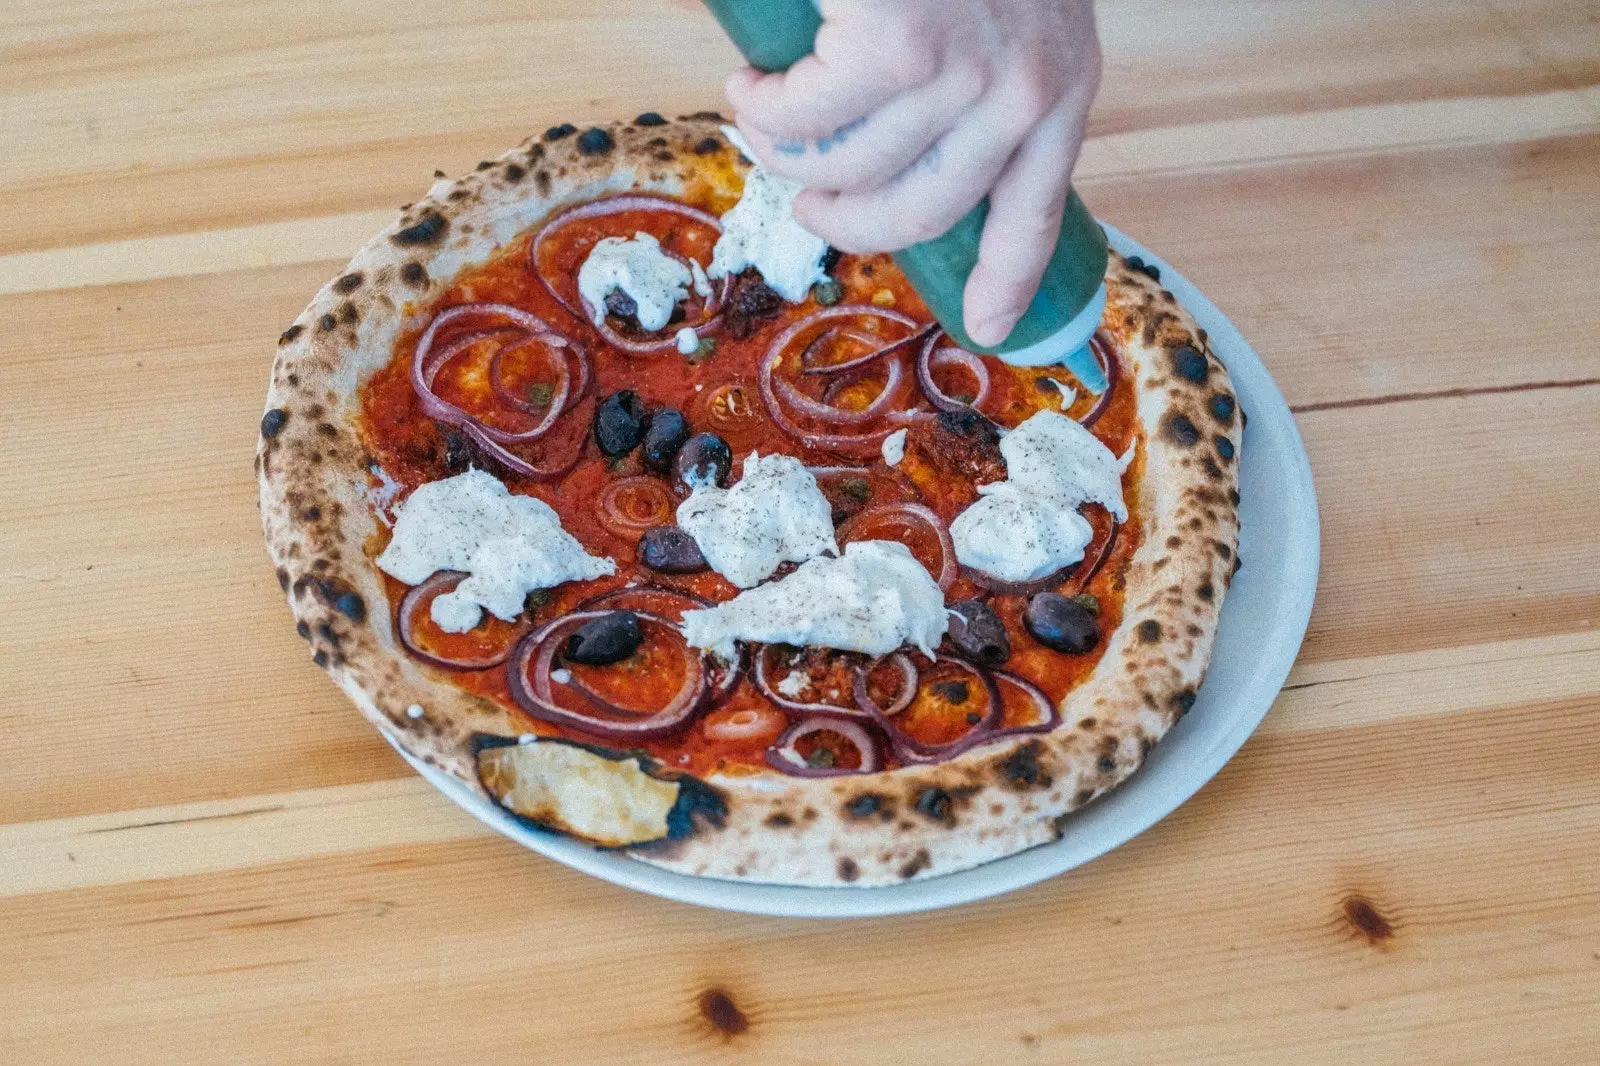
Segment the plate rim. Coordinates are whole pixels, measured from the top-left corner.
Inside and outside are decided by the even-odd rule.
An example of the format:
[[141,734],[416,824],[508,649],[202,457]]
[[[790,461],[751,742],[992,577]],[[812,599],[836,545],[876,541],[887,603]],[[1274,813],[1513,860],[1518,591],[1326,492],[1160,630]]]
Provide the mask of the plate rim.
[[[1127,782],[1074,817],[1079,823],[1112,806],[1118,811],[1145,798],[1146,805],[1093,845],[1076,847],[1070,831],[1059,839],[968,869],[897,885],[864,888],[792,886],[733,881],[675,873],[567,837],[533,830],[446,773],[411,756],[387,729],[379,732],[423,778],[482,823],[527,848],[582,873],[650,895],[712,909],[777,917],[814,918],[879,917],[941,909],[992,898],[1059,876],[1116,849],[1163,820],[1206,785],[1232,759],[1271,709],[1297,657],[1309,622],[1321,565],[1320,514],[1309,459],[1289,405],[1254,349],[1216,305],[1162,258],[1102,219],[1111,246],[1124,256],[1138,256],[1161,271],[1161,281],[1205,330],[1239,390],[1240,377],[1247,381],[1258,435],[1264,425],[1285,438],[1275,442],[1293,478],[1281,487],[1299,506],[1287,512],[1299,525],[1292,540],[1303,549],[1294,583],[1285,585],[1276,602],[1279,623],[1270,650],[1243,692],[1231,693],[1228,727],[1197,752],[1182,751],[1194,764],[1174,781],[1140,787],[1151,763],[1173,761],[1181,721]],[[1221,618],[1227,620],[1231,599],[1225,599]],[[1246,463],[1253,449],[1244,448],[1240,460]],[[1198,699],[1208,696],[1203,682]]]

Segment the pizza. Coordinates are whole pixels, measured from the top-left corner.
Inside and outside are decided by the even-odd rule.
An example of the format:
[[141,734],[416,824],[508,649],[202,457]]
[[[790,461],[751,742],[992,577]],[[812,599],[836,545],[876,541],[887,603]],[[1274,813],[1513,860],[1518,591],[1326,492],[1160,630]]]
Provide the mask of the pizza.
[[1225,368],[1151,265],[1112,255],[1105,317],[1093,343],[1103,390],[1060,367],[1020,368],[953,343],[888,256],[839,254],[796,224],[789,209],[796,187],[754,167],[715,114],[668,120],[651,112],[625,124],[553,127],[457,181],[444,177],[356,256],[280,337],[256,456],[265,533],[280,583],[313,658],[392,741],[524,822],[684,874],[794,885],[889,885],[964,869],[1070,834],[1072,813],[1127,779],[1196,697],[1236,560],[1242,418]]

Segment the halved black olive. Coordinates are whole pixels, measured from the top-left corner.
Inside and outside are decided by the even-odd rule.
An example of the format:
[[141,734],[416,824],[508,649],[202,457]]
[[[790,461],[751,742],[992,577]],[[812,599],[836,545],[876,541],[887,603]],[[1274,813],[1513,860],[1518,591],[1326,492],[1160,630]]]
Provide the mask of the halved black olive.
[[664,525],[651,528],[645,531],[639,543],[639,559],[646,566],[659,572],[672,573],[690,573],[707,569],[707,562],[693,537],[680,527],[673,525]]
[[998,665],[1005,662],[1011,656],[1011,646],[1003,623],[996,612],[987,604],[978,600],[968,600],[951,604],[949,610],[954,613],[948,632],[951,642],[959,653],[974,662],[984,665]]
[[586,665],[609,665],[630,657],[643,641],[643,632],[638,616],[631,611],[619,610],[610,612],[581,626],[569,637],[563,650],[563,657],[570,662]]
[[676,454],[690,436],[690,424],[686,417],[677,409],[665,408],[652,414],[643,442],[642,461],[647,468],[663,473],[670,471]]
[[677,452],[674,464],[675,479],[691,489],[710,484],[726,485],[731,472],[732,456],[728,443],[718,435],[710,433],[699,433],[688,439]]
[[1081,654],[1093,649],[1100,637],[1099,625],[1093,613],[1083,604],[1071,598],[1055,593],[1046,592],[1034,595],[1024,613],[1024,623],[1029,632],[1042,644],[1051,649],[1072,654]]
[[624,389],[610,395],[599,404],[594,417],[594,430],[597,443],[603,453],[610,457],[622,456],[638,445],[645,432],[646,411],[643,403],[632,390]]

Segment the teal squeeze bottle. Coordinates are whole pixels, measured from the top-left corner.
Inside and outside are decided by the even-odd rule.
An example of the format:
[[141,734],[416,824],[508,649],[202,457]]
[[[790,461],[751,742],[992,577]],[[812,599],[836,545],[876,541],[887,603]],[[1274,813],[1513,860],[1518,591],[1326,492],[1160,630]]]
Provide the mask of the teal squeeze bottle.
[[[1062,363],[1094,393],[1105,391],[1106,379],[1087,343],[1100,323],[1107,296],[1103,281],[1109,252],[1106,237],[1075,191],[1070,191],[1055,249],[1035,297],[1008,337],[993,349],[975,345],[964,329],[962,313],[964,286],[977,260],[980,234],[990,205],[984,199],[943,236],[894,252],[894,259],[947,333],[967,350],[994,354],[1015,365],[1038,366]],[[782,71],[812,51],[821,18],[811,0],[704,0],[751,66],[770,72]]]

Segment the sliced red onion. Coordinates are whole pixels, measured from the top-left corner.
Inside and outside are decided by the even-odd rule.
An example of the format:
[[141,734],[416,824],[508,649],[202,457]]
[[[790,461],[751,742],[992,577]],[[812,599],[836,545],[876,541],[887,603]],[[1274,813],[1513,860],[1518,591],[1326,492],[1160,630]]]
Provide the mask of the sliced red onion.
[[899,692],[889,705],[880,709],[884,716],[894,716],[907,708],[915,697],[919,685],[920,675],[915,663],[910,656],[902,652],[895,652],[856,670],[853,688],[853,695],[859,707],[870,716],[866,709],[869,705],[876,706],[868,690],[870,674],[880,665],[886,662],[892,663],[902,672],[902,684]]
[[1090,348],[1100,364],[1106,376],[1106,387],[1097,399],[1095,404],[1079,421],[1085,428],[1089,428],[1102,416],[1109,406],[1120,377],[1120,365],[1109,343],[1097,332],[1090,340]]
[[[801,359],[803,375],[833,375],[866,365],[887,355],[896,354],[920,341],[938,328],[936,324],[930,324],[916,330],[907,336],[847,361],[818,367],[810,365],[808,358],[815,346],[835,332],[834,327],[824,331],[811,341],[802,353]],[[878,343],[874,339],[861,334],[845,330],[844,335],[865,344]]]
[[1039,721],[1033,724],[1014,726],[1002,726],[996,729],[995,736],[1048,733],[1060,726],[1061,718],[1059,709],[1040,688],[1020,676],[1006,671],[990,670],[995,682],[1010,684],[1020,689],[1034,704],[1039,713]]
[[[666,485],[659,479],[645,475],[621,478],[609,484],[602,492],[597,502],[597,513],[601,522],[621,538],[638,540],[648,528],[672,522],[674,499]],[[620,496],[634,490],[652,493],[658,509],[645,517],[628,513],[621,507]]]
[[[510,694],[519,707],[534,718],[614,741],[632,742],[661,736],[681,728],[704,704],[707,693],[706,678],[701,656],[685,645],[687,667],[683,684],[673,698],[659,711],[642,716],[596,695],[586,687],[574,688],[586,702],[616,718],[587,713],[560,706],[553,700],[551,669],[564,637],[586,622],[605,615],[606,611],[582,611],[563,615],[521,639],[511,654],[508,674]],[[642,621],[672,626],[665,618],[636,611]]]
[[[576,206],[548,221],[535,236],[530,246],[530,262],[534,272],[551,296],[568,312],[590,324],[595,322],[593,311],[580,296],[577,307],[560,293],[539,268],[539,251],[549,237],[573,222],[638,210],[661,211],[681,216],[712,228],[720,235],[722,230],[719,218],[702,210],[674,200],[647,194],[626,194],[593,201]],[[725,278],[713,291],[703,310],[702,320],[697,323],[681,323],[666,336],[644,341],[631,340],[618,333],[601,317],[597,330],[609,344],[629,354],[652,354],[676,348],[676,331],[688,325],[699,334],[709,333],[720,325],[720,310],[732,280]],[[687,265],[688,258],[669,251],[667,255]]]
[[857,425],[883,417],[897,397],[905,372],[903,362],[897,358],[888,362],[885,380],[879,393],[868,406],[856,411],[845,410],[807,396],[786,380],[772,376],[772,384],[779,395],[795,409],[810,418],[829,423]]
[[1093,563],[1085,569],[1080,565],[1075,582],[1077,592],[1083,592],[1095,576],[1104,566],[1110,555],[1118,535],[1120,527],[1113,518],[1111,527],[1107,537]]
[[[950,340],[946,335],[936,332],[929,335],[920,352],[916,364],[918,382],[927,398],[939,409],[949,412],[955,412],[978,408],[988,396],[990,389],[990,374],[982,359],[975,354],[954,346],[939,348],[940,340]],[[974,399],[967,404],[957,400],[942,391],[934,380],[932,371],[937,367],[953,363],[961,365],[973,375],[978,387]]]
[[571,472],[582,458],[584,440],[580,439],[569,455],[548,466],[536,466],[483,434],[477,422],[468,422],[461,425],[462,431],[485,453],[505,468],[526,479],[545,482],[559,480]]
[[[565,367],[567,353],[556,350],[576,347],[567,339],[554,334],[536,334],[502,347],[491,360],[489,368],[489,379],[493,392],[502,403],[531,415],[544,415],[548,421],[551,411],[558,415],[576,405],[587,392],[591,376],[589,360],[582,357],[574,358],[577,368],[577,382],[573,383],[571,374]],[[555,358],[558,354],[562,357],[558,369],[560,381],[547,408],[542,409],[515,394],[503,381],[503,360],[506,355],[533,343],[542,343],[552,360],[551,366],[557,366]]]
[[[792,726],[766,751],[766,762],[775,768],[794,776],[818,778],[877,772],[883,764],[878,744],[867,730],[859,723],[832,716],[817,716],[804,719]],[[794,746],[798,741],[817,732],[833,732],[843,737],[856,747],[860,754],[861,764],[857,769],[810,766]]]
[[409,589],[401,599],[398,609],[398,636],[403,647],[416,659],[438,668],[455,671],[478,671],[488,669],[506,662],[515,639],[511,640],[501,649],[476,658],[448,658],[423,649],[417,642],[415,636],[416,615],[426,604],[430,604],[434,594],[443,594],[451,591],[470,575],[464,572],[443,570],[436,572],[419,584]]
[[[676,624],[685,610],[704,609],[712,606],[712,602],[691,593],[654,585],[634,585],[619,588],[584,601],[577,609],[584,610],[603,608],[607,610],[624,609],[659,615]],[[748,666],[748,650],[742,643],[738,645],[738,655],[735,662],[724,664],[719,660],[706,659],[705,664],[712,677],[709,703],[713,705],[722,701],[736,688]]]
[[1014,582],[1001,579],[982,570],[962,564],[959,569],[961,575],[986,590],[1003,595],[1027,595],[1057,587],[1070,576],[1073,568],[1078,563],[1072,563],[1044,576],[1030,581]]
[[870,697],[864,684],[856,686],[857,703],[885,730],[891,749],[902,762],[909,764],[923,764],[944,761],[990,739],[1002,719],[1003,710],[997,684],[987,671],[963,659],[941,653],[935,661],[955,665],[971,674],[981,682],[989,697],[989,709],[982,719],[956,740],[943,744],[931,745],[914,740],[901,729],[888,709],[879,706]]
[[948,591],[957,577],[958,567],[955,548],[948,528],[935,512],[921,504],[905,502],[869,507],[845,522],[838,530],[837,539],[842,548],[854,528],[868,526],[875,520],[900,517],[926,525],[936,534],[942,557],[938,573],[934,577],[941,591]]
[[767,664],[768,652],[772,650],[772,645],[763,645],[753,651],[752,682],[759,693],[777,706],[790,713],[851,718],[866,718],[866,713],[858,707],[818,702],[805,702],[792,699],[781,694],[769,680]]

